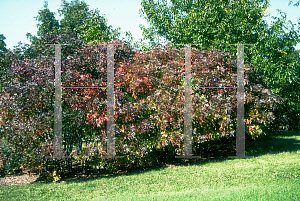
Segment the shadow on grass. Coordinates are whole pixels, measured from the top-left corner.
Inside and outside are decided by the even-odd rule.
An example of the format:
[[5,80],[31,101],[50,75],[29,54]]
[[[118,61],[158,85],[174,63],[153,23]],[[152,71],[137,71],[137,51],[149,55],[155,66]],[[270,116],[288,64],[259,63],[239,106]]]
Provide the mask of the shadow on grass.
[[[176,159],[174,158],[168,161],[160,161],[156,166],[152,167],[129,169],[125,171],[119,171],[116,173],[109,173],[103,170],[95,172],[96,171],[90,169],[82,173],[79,168],[77,172],[68,175],[61,178],[60,182],[74,182],[78,183],[103,178],[112,178],[117,177],[123,175],[131,175],[142,174],[149,171],[158,171],[165,168],[178,166],[201,165],[214,162],[220,162],[228,160],[236,160],[234,159],[229,159],[228,156],[235,156],[235,140],[230,139],[228,144],[220,142],[216,142],[212,143],[209,156],[205,158],[195,159]],[[253,140],[247,138],[246,143],[245,155],[257,157],[262,156],[268,154],[276,154],[286,152],[297,152],[300,148],[300,138],[299,140],[300,133],[291,132],[287,131],[283,131],[279,134],[275,134],[271,136]],[[52,182],[41,181],[39,178],[36,182],[45,183],[50,183]],[[298,139],[294,138],[298,137]]]

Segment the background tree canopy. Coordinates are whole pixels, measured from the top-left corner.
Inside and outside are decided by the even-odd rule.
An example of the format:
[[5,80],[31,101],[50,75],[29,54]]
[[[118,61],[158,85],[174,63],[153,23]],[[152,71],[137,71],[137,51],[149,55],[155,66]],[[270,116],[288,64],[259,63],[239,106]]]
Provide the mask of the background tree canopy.
[[3,34],[0,34],[0,53],[7,51],[6,50],[6,45],[4,41],[6,38]]
[[[7,38],[2,34],[0,34],[0,76],[2,81],[3,78],[1,77],[5,75],[5,68],[3,67],[4,65],[5,60],[4,57],[4,53],[7,52],[6,45],[4,41]],[[1,81],[0,81],[0,86],[1,90],[3,86],[3,82]]]
[[[84,1],[74,0],[70,3],[66,2],[66,0],[62,0],[62,4],[60,9],[58,11],[59,15],[64,17],[59,21],[55,19],[55,13],[51,12],[48,7],[48,3],[49,2],[45,1],[44,8],[40,10],[36,19],[38,22],[37,26],[38,28],[37,36],[41,36],[45,34],[60,34],[72,33],[79,37],[82,37],[86,43],[93,42],[106,41],[104,42],[110,41],[116,39],[120,36],[120,28],[114,29],[110,26],[107,25],[107,19],[99,14],[101,12],[97,9],[93,10],[89,10],[89,7]],[[33,44],[38,43],[38,38],[27,32],[27,36]]]

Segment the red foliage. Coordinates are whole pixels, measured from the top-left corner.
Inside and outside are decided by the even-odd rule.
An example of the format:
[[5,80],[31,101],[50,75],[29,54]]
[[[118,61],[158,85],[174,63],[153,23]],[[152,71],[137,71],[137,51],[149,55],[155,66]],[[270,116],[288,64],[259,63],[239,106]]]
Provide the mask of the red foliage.
[[[155,49],[147,53],[133,51],[126,46],[116,45],[114,70],[115,68],[115,116],[117,140],[116,146],[120,155],[129,154],[131,159],[137,161],[136,156],[141,160],[152,147],[162,144],[164,146],[177,144],[179,148],[176,152],[181,152],[183,143],[184,104],[184,91],[183,82],[185,74],[184,49],[180,50],[169,47],[165,49]],[[49,108],[49,101],[53,103],[54,88],[49,82],[54,76],[53,56],[47,55],[31,60],[15,61],[12,67],[14,74],[18,75],[7,92],[8,98],[18,93],[18,100],[10,101],[7,107],[0,108],[3,118],[1,124],[9,125],[4,135],[9,141],[19,145],[16,149],[16,153],[22,153],[28,156],[23,162],[25,166],[32,168],[36,167],[47,157],[52,156],[53,152],[52,142],[53,136],[46,138],[44,134],[53,130],[53,112]],[[201,135],[212,140],[221,136],[235,135],[236,97],[234,89],[194,89],[192,94],[193,114],[193,127],[198,131],[192,135],[194,141],[200,140]],[[106,86],[107,69],[106,56],[106,45],[100,44],[92,44],[87,46],[79,47],[79,45],[65,51],[62,49],[63,55],[69,55],[62,58],[62,86]],[[235,58],[225,53],[210,50],[204,51],[192,49],[192,76],[193,86],[236,86],[236,73]],[[245,106],[246,134],[255,137],[262,135],[263,125],[272,120],[272,114],[268,113],[276,101],[275,96],[264,93],[250,65],[246,65],[245,71],[246,79],[246,101]],[[102,128],[103,136],[106,135],[107,110],[105,89],[98,89],[63,89],[63,97],[64,106],[74,111],[84,111],[83,116],[77,115],[73,122],[82,122],[82,118],[89,124]],[[114,44],[121,44],[121,41],[113,41]],[[120,163],[129,163],[124,158]],[[102,144],[98,150],[105,150]],[[30,82],[38,87],[29,86]],[[13,124],[15,118],[19,124]],[[76,41],[68,41],[76,44]]]

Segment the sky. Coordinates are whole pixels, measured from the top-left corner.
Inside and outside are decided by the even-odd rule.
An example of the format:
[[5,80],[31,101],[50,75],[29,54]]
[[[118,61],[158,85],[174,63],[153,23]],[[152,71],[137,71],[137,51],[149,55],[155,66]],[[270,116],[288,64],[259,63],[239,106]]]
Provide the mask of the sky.
[[[6,38],[5,42],[8,48],[13,49],[13,47],[17,45],[19,41],[27,44],[31,43],[26,38],[26,32],[36,35],[37,31],[37,21],[33,18],[38,15],[38,11],[43,8],[44,2],[43,0],[0,0],[0,34],[4,34]],[[141,0],[84,0],[88,4],[90,10],[98,8],[101,15],[105,15],[107,19],[107,24],[112,26],[113,30],[120,26],[122,33],[121,37],[125,35],[125,31],[131,31],[134,41],[138,41],[142,36],[142,31],[140,30],[139,23],[147,27],[147,21],[140,16],[139,11],[141,8]],[[276,9],[279,9],[287,13],[287,21],[291,20],[293,24],[296,24],[296,28],[298,27],[297,19],[300,19],[300,7],[295,7],[292,5],[288,6],[289,0],[270,0],[269,12],[267,13],[272,15],[264,18],[270,25],[272,20],[271,16],[278,16]],[[61,19],[58,14],[58,10],[61,4],[61,0],[48,0],[48,6],[51,12],[56,12],[56,19]],[[300,49],[300,42],[296,47],[296,49]],[[294,0],[294,4],[298,1]],[[71,3],[71,0],[67,1]]]

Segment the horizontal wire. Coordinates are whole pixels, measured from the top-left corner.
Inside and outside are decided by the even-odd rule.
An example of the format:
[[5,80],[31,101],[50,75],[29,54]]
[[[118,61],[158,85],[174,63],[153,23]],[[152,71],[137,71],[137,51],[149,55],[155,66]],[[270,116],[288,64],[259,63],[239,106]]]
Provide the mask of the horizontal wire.
[[220,89],[224,88],[228,88],[232,89],[233,88],[238,88],[236,87],[192,87],[195,88],[222,88]]
[[[72,87],[63,87],[62,85],[62,88],[108,88],[106,87],[79,87],[81,86],[77,87],[78,86]],[[236,87],[191,87],[194,88],[222,88],[220,89],[224,88],[228,88],[232,89],[233,88],[238,88]]]
[[106,87],[61,87],[64,88],[108,88]]

